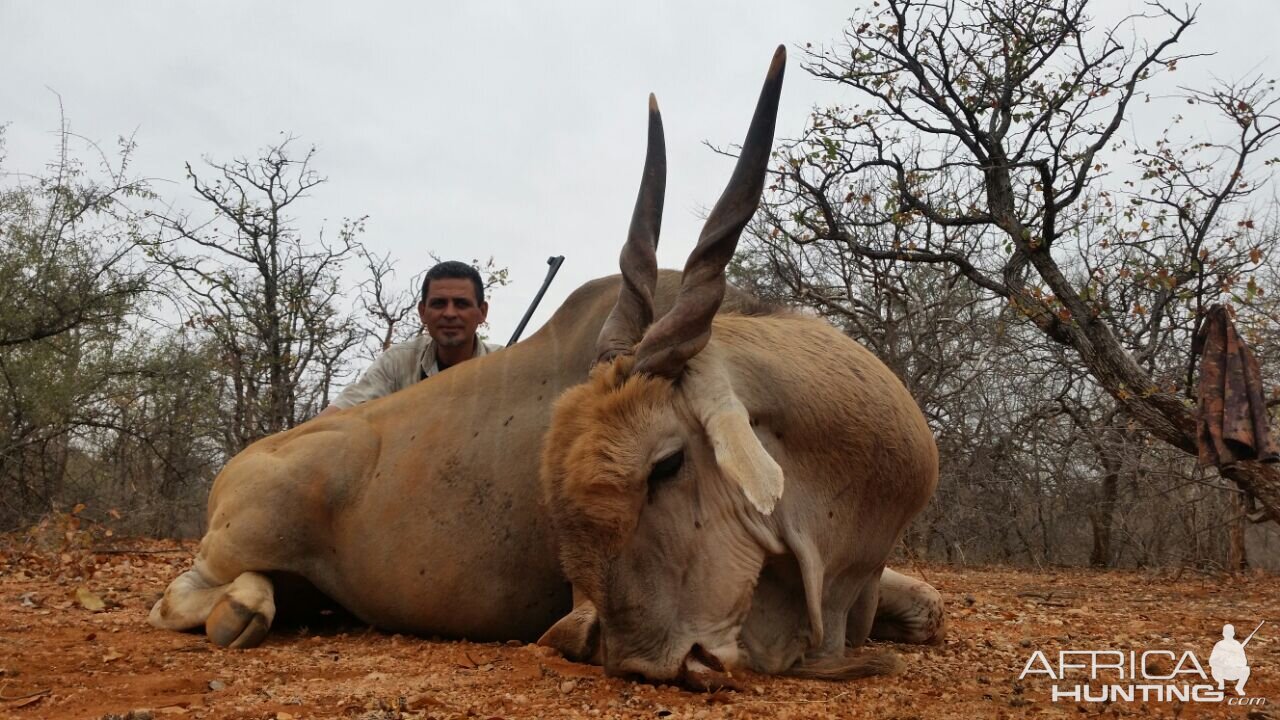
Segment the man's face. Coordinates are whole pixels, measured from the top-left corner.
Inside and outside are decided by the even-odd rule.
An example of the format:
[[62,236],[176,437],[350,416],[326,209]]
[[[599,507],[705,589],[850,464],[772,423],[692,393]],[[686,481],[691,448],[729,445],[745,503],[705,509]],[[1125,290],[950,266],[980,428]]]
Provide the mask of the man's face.
[[443,347],[456,347],[470,344],[475,336],[477,328],[487,317],[487,303],[477,303],[474,285],[470,279],[444,278],[430,281],[427,298],[418,305],[419,316],[434,341]]

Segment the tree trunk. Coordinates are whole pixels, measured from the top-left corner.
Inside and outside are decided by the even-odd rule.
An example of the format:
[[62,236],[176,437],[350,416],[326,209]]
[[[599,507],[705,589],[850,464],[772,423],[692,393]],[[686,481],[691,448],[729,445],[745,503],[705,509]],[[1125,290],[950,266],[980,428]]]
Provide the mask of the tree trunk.
[[1228,569],[1233,572],[1245,571],[1248,567],[1248,561],[1246,552],[1245,535],[1248,522],[1246,504],[1242,494],[1232,492],[1231,497],[1230,510],[1232,517],[1229,527]]
[[1256,462],[1240,462],[1219,469],[1221,474],[1236,483],[1239,487],[1253,495],[1262,506],[1267,516],[1275,522],[1280,523],[1280,471],[1275,466]]
[[1093,531],[1093,545],[1090,557],[1090,566],[1102,568],[1111,567],[1111,541],[1118,484],[1118,471],[1109,469],[1102,479],[1102,492],[1097,507],[1090,512],[1090,518]]

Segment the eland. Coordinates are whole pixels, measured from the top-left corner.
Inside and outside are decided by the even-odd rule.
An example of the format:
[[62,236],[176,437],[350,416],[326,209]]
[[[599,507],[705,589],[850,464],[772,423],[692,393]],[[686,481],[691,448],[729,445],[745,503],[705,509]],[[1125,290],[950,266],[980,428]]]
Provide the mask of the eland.
[[642,184],[621,260],[622,275],[592,281],[573,292],[542,329],[511,348],[473,360],[398,392],[258,441],[232,459],[213,482],[206,528],[192,567],[171,582],[148,616],[152,626],[177,630],[203,628],[214,644],[235,649],[260,645],[275,619],[280,580],[299,577],[368,624],[394,631],[477,640],[539,640],[578,660],[603,662],[609,671],[691,681],[733,665],[818,677],[852,677],[895,669],[892,655],[846,655],[845,648],[872,637],[908,642],[935,642],[942,634],[941,596],[928,585],[883,567],[908,520],[929,500],[937,478],[937,451],[917,407],[897,379],[866,350],[820,321],[769,310],[724,282],[723,269],[761,197],[785,59],[779,47],[735,171],[683,273],[656,270],[655,255],[665,184],[665,147],[656,102],[650,97],[649,141]]

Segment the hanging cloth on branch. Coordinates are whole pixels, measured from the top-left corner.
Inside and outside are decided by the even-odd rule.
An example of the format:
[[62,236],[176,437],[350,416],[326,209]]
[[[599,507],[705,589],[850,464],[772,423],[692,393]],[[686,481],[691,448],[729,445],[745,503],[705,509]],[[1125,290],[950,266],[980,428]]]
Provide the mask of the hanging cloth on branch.
[[1200,376],[1198,386],[1197,435],[1200,465],[1220,466],[1246,460],[1280,462],[1280,450],[1271,437],[1265,398],[1258,361],[1236,331],[1226,307],[1218,304],[1208,310],[1193,341],[1192,354],[1200,356]]

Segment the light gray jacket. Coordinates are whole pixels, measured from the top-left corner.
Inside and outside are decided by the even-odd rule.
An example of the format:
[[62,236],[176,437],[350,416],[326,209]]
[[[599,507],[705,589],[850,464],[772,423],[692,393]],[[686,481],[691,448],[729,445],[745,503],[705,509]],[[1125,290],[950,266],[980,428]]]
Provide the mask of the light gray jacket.
[[[345,409],[367,401],[393,393],[440,372],[434,341],[425,333],[412,339],[392,346],[374,361],[358,380],[345,388],[332,402],[333,406]],[[498,350],[504,346],[484,342],[477,337],[474,359]]]

